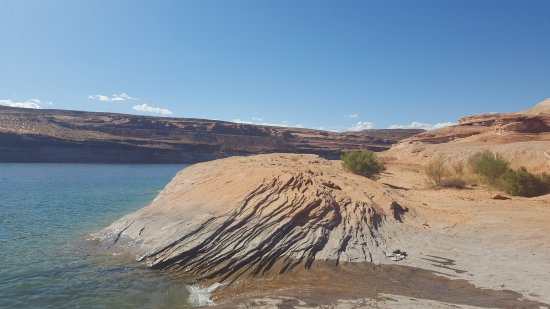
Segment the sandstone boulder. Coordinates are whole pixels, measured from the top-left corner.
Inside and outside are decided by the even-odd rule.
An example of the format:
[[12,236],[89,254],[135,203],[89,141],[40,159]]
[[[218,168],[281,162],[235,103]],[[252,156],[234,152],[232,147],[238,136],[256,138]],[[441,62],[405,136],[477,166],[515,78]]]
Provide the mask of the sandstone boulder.
[[133,251],[139,260],[146,261],[153,268],[182,270],[193,278],[222,280],[260,274],[285,272],[297,267],[311,268],[315,260],[338,262],[391,262],[389,258],[398,250],[393,240],[406,238],[408,219],[414,217],[414,210],[401,199],[400,195],[381,183],[344,171],[338,161],[328,161],[313,155],[270,154],[247,157],[235,157],[194,165],[181,171],[150,205],[115,222],[96,236],[110,247]]

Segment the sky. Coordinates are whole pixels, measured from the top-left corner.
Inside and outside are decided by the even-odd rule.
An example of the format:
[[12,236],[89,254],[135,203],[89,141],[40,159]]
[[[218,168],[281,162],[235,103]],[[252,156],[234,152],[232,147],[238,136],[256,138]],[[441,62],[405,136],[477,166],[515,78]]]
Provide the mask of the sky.
[[193,1],[87,0],[0,0],[0,104],[33,108],[46,108],[112,112],[177,117],[215,119],[240,122],[292,126],[338,131],[403,127],[432,128],[447,125],[466,115],[490,112],[511,112],[527,109],[550,96],[550,1],[542,0],[432,0],[373,1],[361,0],[197,0]]

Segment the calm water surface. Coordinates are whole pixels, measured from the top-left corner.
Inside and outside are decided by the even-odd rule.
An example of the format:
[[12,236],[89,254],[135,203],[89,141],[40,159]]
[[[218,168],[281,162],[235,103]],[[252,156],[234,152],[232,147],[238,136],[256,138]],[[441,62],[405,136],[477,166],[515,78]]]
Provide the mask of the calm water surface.
[[185,286],[169,274],[151,270],[124,257],[114,256],[87,240],[90,233],[101,229],[122,216],[147,205],[184,165],[119,165],[97,164],[0,164],[0,308],[186,308],[188,293]]

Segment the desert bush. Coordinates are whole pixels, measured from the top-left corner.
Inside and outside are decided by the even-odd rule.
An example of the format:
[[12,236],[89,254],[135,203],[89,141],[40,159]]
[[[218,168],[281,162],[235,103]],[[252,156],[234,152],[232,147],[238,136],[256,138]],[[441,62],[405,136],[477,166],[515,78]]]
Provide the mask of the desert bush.
[[509,169],[498,178],[496,182],[496,187],[512,195],[530,197],[542,195],[548,193],[550,181],[548,176],[545,174],[535,175],[527,171],[526,167],[521,167],[519,170],[513,170]]
[[342,164],[345,169],[350,171],[356,174],[364,176],[372,179],[376,178],[379,174],[385,170],[385,166],[372,151],[352,151],[344,153],[341,157]]
[[453,170],[458,174],[463,174],[464,172],[464,162],[462,161],[456,161],[452,166]]
[[426,176],[426,179],[429,185],[436,187],[442,187],[443,179],[447,173],[445,166],[445,160],[441,157],[437,157],[428,163],[424,168],[424,172]]
[[443,178],[441,182],[441,187],[448,188],[452,188],[461,189],[465,187],[467,183],[467,181],[460,175],[451,175],[453,176],[443,177]]
[[490,185],[511,195],[518,196],[531,197],[546,194],[550,192],[550,176],[546,174],[535,175],[529,172],[525,167],[515,170],[510,168],[508,163],[500,154],[487,151],[477,153],[471,157],[468,161],[470,168],[477,174],[483,177]]
[[502,156],[497,153],[494,153],[490,151],[486,151],[474,154],[469,160],[469,164],[472,171],[481,176],[487,181],[491,184],[494,185],[498,178],[509,170],[509,164]]
[[458,174],[452,174],[447,168],[445,164],[445,160],[441,157],[437,157],[431,161],[424,167],[424,171],[428,185],[432,187],[439,188],[456,188],[460,189],[465,187],[467,183],[466,179],[462,174],[458,172],[453,164],[453,170]]

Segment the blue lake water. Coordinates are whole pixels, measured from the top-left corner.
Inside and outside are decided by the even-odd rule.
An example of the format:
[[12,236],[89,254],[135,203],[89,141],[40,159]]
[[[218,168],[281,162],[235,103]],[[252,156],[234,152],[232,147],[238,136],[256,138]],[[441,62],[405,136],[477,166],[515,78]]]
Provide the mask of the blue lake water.
[[114,256],[87,239],[91,233],[99,230],[126,214],[145,206],[153,200],[159,192],[184,165],[120,165],[98,164],[0,164],[0,308],[187,308],[188,293],[186,287],[171,274],[152,270],[125,257]]

